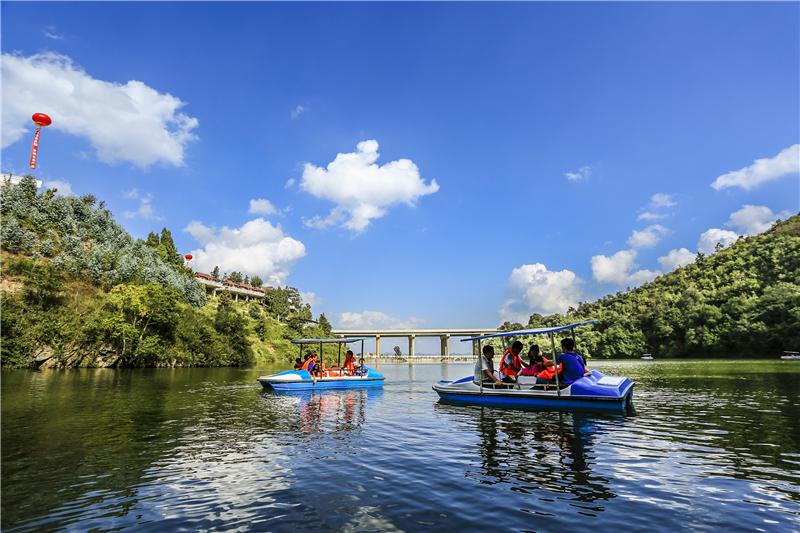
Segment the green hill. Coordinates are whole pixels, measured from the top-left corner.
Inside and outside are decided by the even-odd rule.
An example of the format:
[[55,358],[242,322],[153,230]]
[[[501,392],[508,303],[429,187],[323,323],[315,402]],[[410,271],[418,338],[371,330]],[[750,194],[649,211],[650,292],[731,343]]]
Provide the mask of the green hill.
[[245,302],[234,302],[226,295],[209,300],[179,256],[167,228],[143,241],[131,237],[94,196],[58,196],[55,190],[38,192],[34,179],[27,177],[16,186],[5,180],[0,191],[0,236],[2,248],[2,274],[0,281],[2,301],[1,361],[4,367],[146,366],[214,366],[247,365],[285,359],[296,356],[288,341],[291,337],[329,333],[330,325],[320,317],[321,326],[313,325],[310,306],[302,304],[296,288],[267,288],[267,298]]
[[698,255],[695,262],[662,276],[638,288],[604,297],[594,302],[584,303],[562,315],[531,315],[528,325],[532,327],[555,325],[591,318],[598,319],[599,323],[578,333],[579,348],[594,356],[637,355],[648,353],[665,357],[740,356],[775,357],[785,350],[800,350],[800,215],[795,215],[759,235],[739,239],[736,243],[709,256]]

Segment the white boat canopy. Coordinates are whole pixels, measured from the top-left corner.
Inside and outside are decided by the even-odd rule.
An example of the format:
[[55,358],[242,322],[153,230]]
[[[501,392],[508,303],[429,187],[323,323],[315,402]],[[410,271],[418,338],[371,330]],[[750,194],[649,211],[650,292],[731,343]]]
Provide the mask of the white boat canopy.
[[475,341],[490,338],[515,336],[543,334],[552,333],[575,328],[581,326],[598,322],[598,320],[591,319],[586,321],[562,326],[511,331],[485,335],[476,337],[461,339],[461,342],[471,341]]

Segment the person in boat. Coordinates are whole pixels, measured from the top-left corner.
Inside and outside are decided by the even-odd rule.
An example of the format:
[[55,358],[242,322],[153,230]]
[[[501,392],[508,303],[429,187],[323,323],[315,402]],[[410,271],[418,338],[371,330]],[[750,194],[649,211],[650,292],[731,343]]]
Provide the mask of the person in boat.
[[552,372],[553,362],[548,360],[541,355],[539,346],[535,344],[530,347],[528,352],[529,362],[528,366],[522,369],[520,375],[527,376],[533,376],[537,377],[536,383],[548,383],[549,379],[544,375],[547,371]]
[[310,353],[306,353],[304,357],[304,361],[301,366],[301,369],[304,370],[309,371],[309,374],[313,368],[312,354]]
[[557,357],[558,363],[562,367],[559,372],[560,377],[559,381],[561,384],[568,385],[581,378],[592,373],[586,367],[584,358],[575,352],[575,343],[573,339],[569,338],[563,338],[561,344],[562,354]]
[[322,377],[323,373],[326,369],[325,368],[324,361],[321,361],[321,359],[316,353],[312,353],[311,360],[313,360],[313,365],[310,371],[311,375],[317,377]]
[[502,380],[505,383],[516,383],[517,376],[520,372],[527,364],[522,361],[520,354],[523,348],[523,344],[519,341],[515,341],[510,348],[505,351],[501,360],[499,370],[503,377]]
[[493,364],[494,348],[490,345],[485,345],[482,350],[482,354],[478,359],[475,366],[474,377],[475,382],[480,383],[498,385],[502,385],[502,381],[497,378],[494,373],[494,362]]
[[355,375],[356,369],[354,353],[350,350],[347,350],[343,368],[346,371],[347,375]]
[[303,368],[303,363],[300,358],[296,358],[295,361],[293,370],[299,370]]

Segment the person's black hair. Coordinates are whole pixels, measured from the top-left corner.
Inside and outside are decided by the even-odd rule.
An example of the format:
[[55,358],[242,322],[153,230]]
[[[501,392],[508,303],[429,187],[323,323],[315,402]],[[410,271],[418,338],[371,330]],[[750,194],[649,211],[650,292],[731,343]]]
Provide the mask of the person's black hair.
[[310,359],[311,355],[310,353],[306,353],[304,357],[304,360]]
[[515,341],[512,345],[512,351],[514,351],[517,353],[521,353],[523,349],[523,343],[520,341]]
[[347,350],[346,355],[354,355],[352,350]]
[[575,347],[575,343],[573,339],[571,338],[566,338],[562,339],[561,344],[562,348],[572,351]]
[[482,350],[483,354],[483,355],[487,356],[494,355],[494,349],[492,345],[485,345]]
[[[536,343],[530,346],[528,351],[529,359],[533,364],[534,361],[538,362],[542,362],[543,358],[540,352],[540,348]],[[536,353],[532,353],[534,350]]]
[[296,363],[300,363],[301,361],[301,359],[300,358],[296,358],[295,361]]

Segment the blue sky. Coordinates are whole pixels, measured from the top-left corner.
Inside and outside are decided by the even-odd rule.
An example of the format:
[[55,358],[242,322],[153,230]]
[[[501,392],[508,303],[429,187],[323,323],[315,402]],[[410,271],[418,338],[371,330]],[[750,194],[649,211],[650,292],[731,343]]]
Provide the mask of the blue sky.
[[[487,326],[534,311],[545,312],[641,283],[682,263],[710,241],[759,231],[774,218],[800,210],[796,146],[800,141],[798,3],[733,4],[424,4],[2,3],[4,172],[24,173],[33,130],[27,116],[36,111],[50,112],[55,124],[43,132],[37,177],[103,199],[135,237],[168,226],[180,247],[228,270],[242,266],[315,295],[315,312],[324,311],[336,325]],[[265,198],[275,210],[250,213],[248,202]],[[353,153],[335,170],[324,170],[339,154]],[[378,168],[403,158],[414,163]]]

